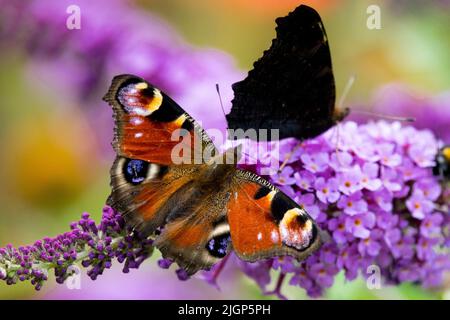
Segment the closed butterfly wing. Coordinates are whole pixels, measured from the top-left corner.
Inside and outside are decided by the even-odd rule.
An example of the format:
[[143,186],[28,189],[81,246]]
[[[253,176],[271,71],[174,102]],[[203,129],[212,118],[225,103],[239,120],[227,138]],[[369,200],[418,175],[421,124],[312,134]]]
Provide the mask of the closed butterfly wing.
[[295,137],[301,140],[315,136],[325,131],[331,127],[348,113],[335,110],[335,87],[329,46],[325,30],[319,14],[313,9],[302,4],[287,16],[276,20],[277,26],[276,30],[277,36],[272,42],[271,46],[256,63],[245,79],[233,85],[234,97],[231,111],[227,116],[228,125],[230,129],[279,129],[279,139],[290,137]]

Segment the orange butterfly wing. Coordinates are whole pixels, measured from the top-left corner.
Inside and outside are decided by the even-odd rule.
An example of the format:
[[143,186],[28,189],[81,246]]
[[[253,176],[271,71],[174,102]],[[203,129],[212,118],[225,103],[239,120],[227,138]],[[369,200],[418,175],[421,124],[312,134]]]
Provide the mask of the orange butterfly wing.
[[227,215],[229,224],[233,249],[240,258],[247,261],[253,261],[277,256],[292,255],[300,261],[320,247],[322,241],[321,232],[311,217],[297,204],[291,199],[264,179],[252,173],[244,171],[237,171],[235,187],[229,202]]
[[[181,164],[204,163],[203,154],[214,156],[216,150],[212,142],[198,123],[167,95],[143,79],[132,75],[120,75],[113,78],[110,88],[103,99],[113,107],[116,126],[113,145],[117,154],[124,157],[143,160],[154,163],[166,165]],[[180,147],[173,153],[176,146]],[[207,148],[208,153],[204,152]]]

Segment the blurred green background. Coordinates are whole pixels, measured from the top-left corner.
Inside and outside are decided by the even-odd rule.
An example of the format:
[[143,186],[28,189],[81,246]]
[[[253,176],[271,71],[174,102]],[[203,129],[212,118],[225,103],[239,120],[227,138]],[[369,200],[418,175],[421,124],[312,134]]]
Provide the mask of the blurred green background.
[[[348,97],[348,101],[370,106],[373,92],[384,84],[394,82],[403,83],[432,96],[450,88],[450,31],[449,6],[441,1],[357,1],[229,0],[141,0],[137,2],[140,10],[153,12],[169,22],[185,40],[195,46],[219,48],[233,56],[239,68],[246,71],[270,44],[274,34],[275,18],[286,14],[301,3],[309,4],[318,10],[324,22],[330,43],[338,97],[350,76],[356,75],[357,80]],[[110,160],[100,154],[103,142],[95,138],[95,127],[91,125],[82,111],[55,91],[36,80],[40,78],[28,65],[27,56],[12,45],[0,53],[0,148],[0,247],[10,243],[17,245],[30,243],[45,236],[55,235],[68,229],[68,224],[86,210],[98,219],[109,191],[109,172]],[[41,292],[36,293],[29,284],[20,284],[13,287],[0,283],[0,298],[173,298],[265,298],[255,284],[231,269],[220,284],[224,287],[219,291],[198,279],[180,283],[173,272],[158,269],[155,256],[137,271],[123,275],[117,267],[93,282],[83,277],[81,292],[74,292],[49,281]],[[433,299],[442,297],[442,293],[426,291],[413,285],[368,290],[362,280],[347,284],[341,275],[324,298],[343,299]],[[381,9],[382,30],[369,30],[366,26],[368,4],[378,4]],[[306,298],[302,289],[285,287],[287,297],[298,299]],[[450,297],[450,279],[443,297]]]

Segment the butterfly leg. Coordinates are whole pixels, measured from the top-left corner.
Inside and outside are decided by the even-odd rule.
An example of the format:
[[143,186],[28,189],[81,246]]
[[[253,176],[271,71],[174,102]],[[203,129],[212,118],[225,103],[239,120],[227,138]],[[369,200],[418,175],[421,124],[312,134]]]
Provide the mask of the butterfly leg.
[[284,168],[292,157],[295,152],[301,147],[303,142],[299,142],[291,151],[291,152],[288,153],[278,171],[279,174]]
[[287,274],[281,271],[279,276],[275,287],[274,290],[270,291],[267,291],[263,294],[268,295],[275,295],[279,298],[283,300],[288,300],[286,296],[284,296],[281,292],[282,286],[284,282],[286,275]]

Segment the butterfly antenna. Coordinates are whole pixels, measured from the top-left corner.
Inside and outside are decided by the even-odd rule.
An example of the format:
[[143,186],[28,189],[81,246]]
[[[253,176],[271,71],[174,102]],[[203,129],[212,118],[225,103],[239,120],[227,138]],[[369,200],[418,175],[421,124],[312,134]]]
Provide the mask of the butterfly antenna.
[[298,149],[302,144],[302,142],[298,142],[296,146],[289,152],[285,158],[285,159],[282,164],[278,170],[278,173],[281,173],[284,168],[293,155]]
[[220,90],[219,84],[217,82],[216,84],[216,89],[219,99],[222,111],[225,118],[226,118],[226,114],[224,108],[221,95]]
[[[380,118],[405,122],[415,122],[415,118],[410,117],[394,116],[383,114],[373,112],[369,111],[352,108],[352,113],[368,115]],[[337,104],[338,109],[343,110],[344,108],[344,104],[346,97],[347,99],[348,94],[356,79],[356,75],[352,75],[349,79],[339,100],[338,105]]]
[[390,120],[400,121],[405,122],[415,122],[416,119],[412,117],[393,116],[391,115],[381,114],[369,111],[357,109],[353,109],[352,107],[352,113],[367,115],[369,115],[375,117],[382,118]]
[[253,157],[250,153],[247,153],[243,151],[241,151],[243,155],[248,156],[248,158],[249,158],[255,162],[255,164],[258,163],[258,158]]
[[[352,75],[347,82],[347,83],[338,102],[337,106],[339,110],[343,110],[344,108],[344,103],[354,83],[356,79],[356,75]],[[353,112],[353,109],[352,110]]]

